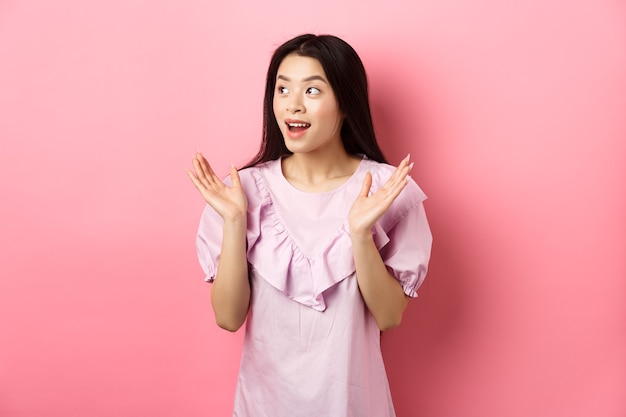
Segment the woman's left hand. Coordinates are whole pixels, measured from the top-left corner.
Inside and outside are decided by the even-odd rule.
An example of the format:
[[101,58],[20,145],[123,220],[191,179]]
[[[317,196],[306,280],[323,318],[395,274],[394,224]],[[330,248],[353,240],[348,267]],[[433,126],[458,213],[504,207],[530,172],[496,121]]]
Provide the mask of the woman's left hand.
[[350,210],[348,219],[349,221],[350,232],[352,236],[367,235],[371,235],[371,228],[387,210],[400,193],[408,183],[408,175],[413,166],[413,162],[409,164],[410,155],[407,155],[401,162],[389,179],[380,189],[370,196],[369,193],[372,183],[372,175],[368,172],[364,179],[362,188],[357,198],[354,202]]

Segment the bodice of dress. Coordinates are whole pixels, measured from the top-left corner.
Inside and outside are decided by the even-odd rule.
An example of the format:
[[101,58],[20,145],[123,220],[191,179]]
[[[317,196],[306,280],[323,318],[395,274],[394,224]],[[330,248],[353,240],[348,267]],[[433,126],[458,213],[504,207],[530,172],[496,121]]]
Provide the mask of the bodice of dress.
[[[326,308],[323,292],[352,274],[355,268],[351,253],[351,244],[347,220],[347,214],[361,187],[364,176],[369,170],[373,177],[371,194],[381,187],[396,168],[368,160],[364,158],[351,178],[338,188],[327,193],[307,193],[294,188],[282,175],[280,159],[241,171],[240,178],[248,199],[248,213],[247,250],[248,260],[267,281],[291,299],[320,311]],[[422,203],[426,196],[411,179],[407,186],[385,214],[373,227],[374,240],[380,252],[390,254],[389,259],[383,259],[401,282],[408,296],[414,297],[425,275],[430,250],[431,238]],[[202,217],[198,238],[198,254],[209,282],[214,278],[221,245],[221,219],[208,205]],[[402,220],[411,224],[409,229],[394,227]],[[391,242],[390,233],[401,236]]]

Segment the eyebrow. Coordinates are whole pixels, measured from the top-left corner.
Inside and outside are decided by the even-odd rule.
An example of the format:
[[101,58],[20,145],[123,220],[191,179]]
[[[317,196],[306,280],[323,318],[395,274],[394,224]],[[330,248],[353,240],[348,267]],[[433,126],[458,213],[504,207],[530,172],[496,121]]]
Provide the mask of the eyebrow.
[[[314,75],[307,77],[302,80],[303,82],[307,82],[315,80],[318,80],[327,83],[326,79],[319,75]],[[287,82],[291,82],[291,79],[283,75],[278,75],[277,78],[278,80],[282,80]]]

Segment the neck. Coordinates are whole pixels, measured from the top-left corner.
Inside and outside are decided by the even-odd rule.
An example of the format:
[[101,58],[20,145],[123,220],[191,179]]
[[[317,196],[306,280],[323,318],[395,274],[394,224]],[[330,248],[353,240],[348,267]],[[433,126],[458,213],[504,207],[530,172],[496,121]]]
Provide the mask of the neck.
[[326,191],[334,188],[342,183],[354,173],[358,166],[361,160],[359,156],[348,154],[342,145],[340,149],[336,149],[331,152],[322,152],[296,153],[287,157],[283,158],[282,169],[284,177],[295,186],[306,191]]

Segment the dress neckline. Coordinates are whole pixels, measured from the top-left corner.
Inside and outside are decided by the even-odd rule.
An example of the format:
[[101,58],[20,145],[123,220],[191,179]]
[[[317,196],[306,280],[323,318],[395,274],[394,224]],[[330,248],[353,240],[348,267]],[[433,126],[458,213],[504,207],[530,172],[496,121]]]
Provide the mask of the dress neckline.
[[275,161],[274,168],[276,174],[284,185],[290,189],[303,195],[320,196],[329,195],[340,191],[347,187],[358,178],[360,173],[364,169],[367,158],[365,155],[359,154],[358,155],[361,159],[357,167],[350,177],[337,187],[327,191],[317,192],[305,191],[295,186],[287,180],[282,171],[282,164],[283,156],[280,157]]

